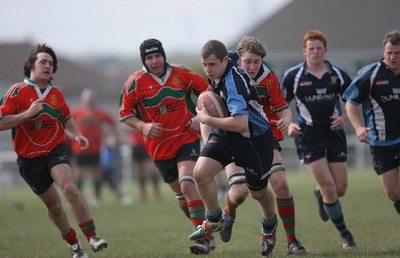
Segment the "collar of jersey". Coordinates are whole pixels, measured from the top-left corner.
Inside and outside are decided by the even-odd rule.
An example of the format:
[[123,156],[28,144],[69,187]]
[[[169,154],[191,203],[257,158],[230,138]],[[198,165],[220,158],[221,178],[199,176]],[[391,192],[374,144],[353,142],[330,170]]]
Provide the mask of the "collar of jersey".
[[[30,86],[34,87],[38,87],[37,83],[29,78],[30,77],[25,77],[24,82],[25,83],[29,85]],[[45,87],[49,87],[50,85],[50,87],[54,86],[50,83],[52,82],[48,82],[47,86]]]

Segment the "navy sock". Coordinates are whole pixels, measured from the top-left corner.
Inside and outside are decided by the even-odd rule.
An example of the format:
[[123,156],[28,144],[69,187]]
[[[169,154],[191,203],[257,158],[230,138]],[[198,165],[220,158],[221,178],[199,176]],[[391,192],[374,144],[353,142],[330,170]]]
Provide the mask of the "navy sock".
[[208,221],[213,222],[215,223],[220,221],[222,217],[222,212],[221,208],[216,209],[218,210],[212,211],[207,211],[206,213],[206,217]]
[[327,213],[332,221],[339,232],[342,238],[346,238],[347,237],[351,234],[349,230],[347,228],[345,224],[344,217],[342,211],[341,205],[338,199],[335,203],[329,204],[324,203],[324,207]]
[[262,233],[265,235],[272,235],[276,228],[278,223],[276,214],[274,214],[274,216],[272,220],[268,221],[263,217],[262,220]]

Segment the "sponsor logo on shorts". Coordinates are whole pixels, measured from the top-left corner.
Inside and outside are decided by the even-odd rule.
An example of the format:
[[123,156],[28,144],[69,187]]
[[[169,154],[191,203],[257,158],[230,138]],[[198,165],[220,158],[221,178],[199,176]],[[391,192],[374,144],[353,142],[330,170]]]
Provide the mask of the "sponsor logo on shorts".
[[195,149],[193,148],[192,147],[192,151],[190,155],[192,157],[198,157],[199,155]]
[[244,168],[246,172],[251,173],[249,174],[257,175],[257,174],[253,169],[246,167]]

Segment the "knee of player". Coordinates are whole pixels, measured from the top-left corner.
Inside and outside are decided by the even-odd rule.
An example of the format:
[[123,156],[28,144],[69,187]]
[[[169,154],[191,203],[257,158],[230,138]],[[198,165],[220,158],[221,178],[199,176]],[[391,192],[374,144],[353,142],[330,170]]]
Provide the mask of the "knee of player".
[[273,186],[273,187],[276,197],[281,198],[287,198],[291,196],[292,196],[290,189],[286,181],[281,183],[277,183],[279,184]]
[[56,201],[58,202],[54,202],[48,205],[47,206],[47,207],[49,211],[53,216],[57,216],[57,214],[60,214],[64,212],[62,208],[62,206],[61,201]]
[[259,202],[275,202],[275,195],[271,189],[268,187],[266,186],[256,191],[250,191],[250,193],[253,199],[257,200]]
[[341,184],[337,186],[337,193],[338,197],[343,197],[346,193],[348,184],[346,183],[342,184]]
[[68,183],[67,183],[62,186],[60,186],[62,191],[63,191],[64,195],[69,199],[70,198],[76,198],[79,194],[80,191],[79,190],[75,184],[74,182],[70,182]]
[[284,173],[280,172],[276,172],[278,173],[273,173],[270,178],[269,181],[274,190],[274,191],[278,197],[286,197],[291,196],[290,189]]
[[229,192],[229,196],[232,202],[235,203],[243,203],[247,197],[249,193],[248,189],[245,183],[238,183],[240,184],[235,184],[231,185]]
[[263,190],[258,190],[260,191],[251,191],[250,194],[251,192],[251,197],[256,200],[260,200],[260,199],[264,198],[265,195]]
[[187,175],[185,175],[179,178],[179,182],[180,188],[184,195],[185,195],[188,193],[192,192],[192,191],[196,186],[195,178],[193,176]]
[[400,191],[397,189],[388,189],[386,193],[388,198],[393,202],[398,202],[399,204],[399,210],[400,208]]
[[214,180],[214,176],[210,176],[210,174],[205,171],[207,170],[199,170],[195,169],[193,173],[193,177],[196,183],[198,184],[202,184],[207,183],[213,180]]

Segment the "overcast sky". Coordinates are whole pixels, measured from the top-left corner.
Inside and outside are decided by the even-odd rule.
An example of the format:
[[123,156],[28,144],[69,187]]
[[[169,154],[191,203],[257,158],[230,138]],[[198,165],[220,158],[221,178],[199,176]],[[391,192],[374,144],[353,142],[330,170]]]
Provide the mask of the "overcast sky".
[[10,42],[27,41],[31,43],[47,43],[59,53],[71,57],[83,57],[93,54],[139,55],[138,49],[141,42],[148,38],[157,38],[162,41],[166,51],[176,53],[180,51],[191,52],[198,51],[205,42],[210,39],[217,39],[229,44],[240,35],[253,28],[292,0],[285,0],[155,0],[151,1],[141,0],[70,0],[66,1],[50,0],[11,0],[2,2],[0,10],[0,42]]

